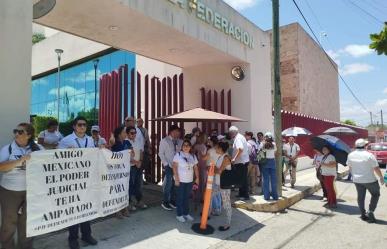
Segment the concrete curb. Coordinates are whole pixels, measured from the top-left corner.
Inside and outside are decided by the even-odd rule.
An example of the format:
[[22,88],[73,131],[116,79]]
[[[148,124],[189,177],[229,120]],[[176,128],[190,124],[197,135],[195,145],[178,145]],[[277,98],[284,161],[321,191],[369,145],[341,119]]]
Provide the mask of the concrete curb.
[[[317,180],[310,186],[305,187],[299,191],[288,196],[282,197],[277,201],[252,202],[236,201],[233,205],[234,207],[244,209],[250,211],[269,212],[273,212],[273,213],[282,211],[298,202],[306,197],[311,195],[321,189],[320,183]],[[338,174],[338,179],[341,179],[348,175],[349,171],[350,170],[346,169]]]

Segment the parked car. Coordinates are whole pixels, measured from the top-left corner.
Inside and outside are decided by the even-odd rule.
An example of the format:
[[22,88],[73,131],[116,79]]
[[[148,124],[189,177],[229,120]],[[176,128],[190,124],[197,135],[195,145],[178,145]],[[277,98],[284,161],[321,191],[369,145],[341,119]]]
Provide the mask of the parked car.
[[367,150],[373,154],[375,155],[380,166],[382,166],[386,167],[387,161],[387,143],[372,143],[367,146]]

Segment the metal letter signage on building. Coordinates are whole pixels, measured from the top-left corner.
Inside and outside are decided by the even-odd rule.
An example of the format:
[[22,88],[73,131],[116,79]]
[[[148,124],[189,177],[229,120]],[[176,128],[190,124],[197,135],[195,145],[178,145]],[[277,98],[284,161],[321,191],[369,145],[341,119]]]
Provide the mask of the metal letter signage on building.
[[27,181],[27,237],[35,236],[59,230],[75,224],[112,214],[126,207],[129,199],[128,195],[130,168],[130,155],[128,150],[120,152],[114,152],[104,149],[68,149],[64,150],[50,150],[31,153],[31,159],[28,163],[26,175]]
[[183,9],[187,9],[189,13],[190,12],[195,14],[196,18],[210,25],[214,28],[220,31],[247,46],[250,48],[254,48],[254,40],[252,35],[238,26],[235,26],[229,19],[198,0],[165,0],[171,3],[178,6]]

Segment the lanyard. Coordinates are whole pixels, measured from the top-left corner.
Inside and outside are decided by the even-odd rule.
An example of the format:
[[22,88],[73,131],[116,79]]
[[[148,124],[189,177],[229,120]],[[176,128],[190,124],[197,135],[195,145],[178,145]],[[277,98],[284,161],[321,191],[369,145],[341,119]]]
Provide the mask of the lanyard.
[[86,136],[86,139],[85,146],[83,147],[81,145],[78,139],[79,138],[75,138],[75,140],[78,146],[78,148],[83,148],[87,148],[88,144],[88,140]]

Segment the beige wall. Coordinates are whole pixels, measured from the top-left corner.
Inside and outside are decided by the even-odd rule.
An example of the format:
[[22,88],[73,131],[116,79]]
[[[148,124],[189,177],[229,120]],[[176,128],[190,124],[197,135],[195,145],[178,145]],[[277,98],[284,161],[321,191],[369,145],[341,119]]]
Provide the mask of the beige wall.
[[311,39],[309,35],[298,25],[299,62],[300,74],[300,112],[308,115],[317,116],[317,117],[339,122],[340,120],[340,112],[339,93],[338,80],[337,65],[333,62],[331,62],[315,41]]
[[12,137],[12,130],[19,122],[28,122],[30,112],[29,108],[30,104],[30,95],[31,91],[30,87],[31,69],[32,19],[32,1],[25,1],[3,0],[0,3],[0,73],[1,77],[0,84],[1,88],[0,95],[0,112],[1,116],[0,123],[0,146],[8,143]]
[[335,62],[333,67],[328,58],[317,44],[297,22],[280,28],[281,50],[280,54],[281,68],[281,78],[282,106],[284,110],[301,113],[329,120],[336,121],[340,121],[338,78],[337,67]]

